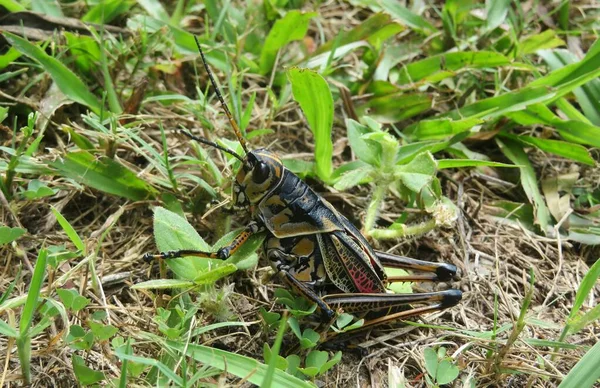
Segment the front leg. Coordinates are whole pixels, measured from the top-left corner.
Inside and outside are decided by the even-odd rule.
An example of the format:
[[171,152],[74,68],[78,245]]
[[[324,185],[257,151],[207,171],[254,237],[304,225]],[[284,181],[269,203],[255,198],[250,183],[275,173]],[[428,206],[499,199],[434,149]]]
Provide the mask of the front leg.
[[253,221],[238,235],[234,239],[230,244],[217,250],[217,252],[206,252],[198,250],[190,250],[186,249],[163,252],[156,254],[146,253],[142,258],[147,262],[148,262],[154,259],[171,259],[191,256],[205,258],[226,260],[230,257],[253,235],[263,231],[264,227]]

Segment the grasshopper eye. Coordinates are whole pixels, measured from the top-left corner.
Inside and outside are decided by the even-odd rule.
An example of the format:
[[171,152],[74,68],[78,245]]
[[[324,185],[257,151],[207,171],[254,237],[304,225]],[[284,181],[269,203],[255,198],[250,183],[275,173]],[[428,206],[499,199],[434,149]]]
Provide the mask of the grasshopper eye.
[[265,163],[260,162],[255,165],[255,166],[252,173],[252,179],[254,183],[259,184],[264,182],[269,178],[270,172],[269,166]]

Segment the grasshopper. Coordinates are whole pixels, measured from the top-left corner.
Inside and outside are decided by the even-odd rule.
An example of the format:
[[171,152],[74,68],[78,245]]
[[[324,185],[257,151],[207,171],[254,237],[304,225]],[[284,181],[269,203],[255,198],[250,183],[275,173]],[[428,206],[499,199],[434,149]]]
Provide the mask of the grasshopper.
[[[458,270],[453,264],[434,263],[376,251],[354,225],[328,202],[285,166],[277,155],[264,148],[250,150],[219,89],[197,38],[196,42],[205,70],[223,109],[245,154],[241,155],[230,149],[184,131],[186,135],[192,139],[230,154],[242,163],[233,183],[233,208],[249,210],[252,220],[234,239],[231,244],[213,253],[187,249],[144,255],[144,259],[170,259],[190,256],[225,260],[237,251],[253,234],[265,233],[263,248],[272,267],[294,291],[317,304],[323,323],[330,322],[339,310],[367,318],[362,328],[451,307],[461,301],[462,293],[458,289],[408,294],[394,294],[386,290],[390,282],[445,282],[453,280]],[[407,276],[387,277],[383,266],[410,270],[415,273]]]

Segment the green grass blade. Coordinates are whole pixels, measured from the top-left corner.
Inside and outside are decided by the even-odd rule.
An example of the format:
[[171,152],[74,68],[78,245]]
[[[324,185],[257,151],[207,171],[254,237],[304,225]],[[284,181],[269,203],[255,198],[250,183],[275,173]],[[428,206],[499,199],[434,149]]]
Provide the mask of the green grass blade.
[[0,334],[4,336],[15,338],[17,338],[19,335],[18,331],[7,323],[2,320],[0,320]]
[[480,167],[482,166],[495,167],[514,168],[519,166],[513,164],[509,164],[497,162],[483,160],[471,159],[438,159],[437,162],[437,168],[440,169],[454,168],[471,167]]
[[135,284],[131,286],[131,289],[172,289],[189,288],[194,286],[194,282],[178,279],[154,279]]
[[[573,91],[586,117],[593,123],[600,126],[600,80],[594,79]],[[553,70],[557,70],[569,65],[574,64],[578,62],[577,58],[567,50],[561,49],[557,49],[555,50],[543,50],[539,52],[539,54],[549,66]]]
[[85,245],[80,237],[72,226],[57,209],[53,206],[51,206],[51,210],[57,219],[57,220],[69,238],[73,243],[79,251],[80,250],[85,255]]
[[543,197],[538,186],[537,179],[535,171],[522,147],[517,143],[509,139],[495,139],[504,155],[515,164],[520,166],[521,178],[521,184],[529,200],[534,205],[536,217],[536,223],[540,226],[542,233],[546,234],[550,218],[550,214]]
[[176,386],[184,386],[183,379],[174,372],[172,367],[170,367],[159,361],[154,359],[134,355],[126,353],[123,346],[115,349],[116,356],[122,360],[126,360],[150,366],[155,367],[169,379]]
[[88,107],[98,115],[101,110],[101,105],[97,98],[90,92],[85,84],[70,70],[58,60],[46,54],[42,49],[22,38],[16,35],[6,32],[1,32],[12,46],[25,55],[39,63],[50,75],[61,91],[72,100]]
[[[246,378],[249,382],[259,385],[264,381],[268,366],[254,359],[244,356],[222,350],[201,345],[191,344],[187,344],[171,341],[167,341],[167,345],[180,352],[185,352],[187,356],[191,357],[195,360],[227,372],[241,378]],[[276,368],[271,387],[274,388],[305,387],[314,387],[313,385],[288,374]]]
[[559,388],[585,388],[594,386],[597,379],[600,378],[600,342],[597,342],[577,363],[564,379],[559,386]]
[[325,182],[329,182],[332,171],[332,155],[333,147],[331,137],[331,133],[333,122],[333,100],[331,92],[327,83],[324,78],[317,73],[311,70],[296,68],[292,68],[287,71],[288,78],[292,85],[292,90],[294,98],[300,105],[308,122],[315,139],[315,149],[316,169],[318,177]]
[[576,294],[574,303],[569,315],[569,319],[574,318],[579,312],[590,292],[595,286],[597,281],[600,276],[600,260],[597,260],[592,266],[586,274],[583,279],[578,289]]
[[282,318],[280,323],[275,341],[272,349],[271,350],[271,359],[268,366],[264,379],[261,384],[261,387],[270,388],[272,385],[275,374],[276,367],[281,346],[283,339],[287,326],[287,311]]
[[19,325],[20,329],[20,336],[26,336],[31,325],[36,308],[42,285],[44,280],[46,267],[47,256],[47,252],[45,249],[41,249],[38,255],[27,296],[27,299],[24,306]]
[[135,174],[119,163],[107,157],[97,157],[86,151],[69,152],[63,159],[50,163],[51,166],[55,168],[64,176],[73,179],[78,182],[104,192],[136,201],[142,200],[155,195],[155,191],[151,186],[141,179]]
[[30,366],[31,358],[31,339],[30,330],[35,312],[37,308],[39,298],[42,285],[44,281],[47,257],[47,250],[41,249],[38,256],[31,281],[26,300],[21,316],[19,324],[19,336],[16,341],[19,358],[21,365],[21,370],[27,385],[31,380],[31,370]]

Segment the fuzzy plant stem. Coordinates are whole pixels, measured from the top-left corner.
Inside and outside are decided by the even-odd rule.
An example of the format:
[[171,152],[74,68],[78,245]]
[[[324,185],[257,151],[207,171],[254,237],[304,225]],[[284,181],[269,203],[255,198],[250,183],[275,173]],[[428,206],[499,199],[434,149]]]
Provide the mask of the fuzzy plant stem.
[[374,238],[380,240],[387,239],[392,239],[404,237],[408,236],[421,235],[426,233],[436,228],[436,220],[432,218],[428,220],[421,223],[409,225],[404,225],[396,229],[369,229],[369,235]]
[[388,188],[389,184],[386,182],[379,182],[376,186],[373,192],[369,206],[368,204],[363,230],[369,232],[374,229],[374,227],[377,215]]

